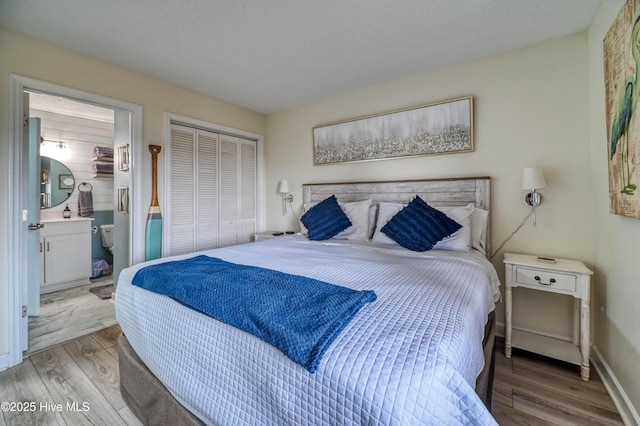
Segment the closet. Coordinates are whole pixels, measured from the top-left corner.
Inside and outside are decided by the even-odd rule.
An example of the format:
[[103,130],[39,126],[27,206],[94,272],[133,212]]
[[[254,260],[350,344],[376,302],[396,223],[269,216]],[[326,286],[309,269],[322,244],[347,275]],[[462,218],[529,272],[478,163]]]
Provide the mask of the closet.
[[249,242],[256,229],[256,168],[257,154],[256,141],[233,135],[195,128],[173,123],[170,127],[171,131],[170,143],[165,153],[165,205],[169,206],[164,216],[164,256],[172,255]]

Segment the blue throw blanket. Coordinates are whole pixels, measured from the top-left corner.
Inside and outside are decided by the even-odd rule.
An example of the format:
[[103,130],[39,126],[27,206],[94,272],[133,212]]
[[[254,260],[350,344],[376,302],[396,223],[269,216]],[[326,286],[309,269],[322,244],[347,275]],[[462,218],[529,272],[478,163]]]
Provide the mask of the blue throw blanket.
[[324,353],[349,322],[365,304],[376,300],[376,294],[371,290],[357,291],[309,278],[257,267],[236,264],[202,255],[193,258],[148,266],[138,271],[133,280],[133,284],[144,289],[168,296],[191,308],[195,309],[225,323],[250,333],[279,349],[288,357],[312,373],[316,371]]

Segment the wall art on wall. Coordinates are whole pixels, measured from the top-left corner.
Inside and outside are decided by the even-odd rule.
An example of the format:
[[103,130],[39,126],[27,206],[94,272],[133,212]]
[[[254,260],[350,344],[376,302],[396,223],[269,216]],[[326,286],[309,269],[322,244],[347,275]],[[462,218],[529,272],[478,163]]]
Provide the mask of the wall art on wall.
[[130,152],[129,144],[117,146],[118,170],[123,171],[128,171],[130,162]]
[[75,186],[75,182],[72,175],[70,174],[62,174],[62,173],[58,175],[58,189],[73,189]]
[[313,128],[314,164],[325,164],[386,159],[423,155],[469,152],[474,150],[473,125],[473,98],[470,96],[411,108],[317,126]]
[[640,114],[638,100],[640,89],[640,0],[628,0],[622,8],[618,16],[607,33],[603,41],[606,99],[606,111],[609,181],[609,204],[611,213],[640,219],[640,168],[637,167],[640,156]]

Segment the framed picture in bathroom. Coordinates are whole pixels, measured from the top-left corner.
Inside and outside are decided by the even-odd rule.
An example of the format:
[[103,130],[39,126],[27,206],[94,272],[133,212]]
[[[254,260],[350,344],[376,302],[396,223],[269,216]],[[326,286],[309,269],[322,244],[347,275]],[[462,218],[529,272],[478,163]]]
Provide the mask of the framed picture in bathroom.
[[58,188],[61,189],[72,189],[74,188],[74,184],[75,182],[72,175],[68,174],[59,174],[58,177]]
[[117,147],[118,161],[118,170],[123,171],[129,171],[130,155],[129,148],[129,144],[125,144]]
[[117,187],[118,199],[118,212],[126,214],[130,213],[129,212],[129,187]]

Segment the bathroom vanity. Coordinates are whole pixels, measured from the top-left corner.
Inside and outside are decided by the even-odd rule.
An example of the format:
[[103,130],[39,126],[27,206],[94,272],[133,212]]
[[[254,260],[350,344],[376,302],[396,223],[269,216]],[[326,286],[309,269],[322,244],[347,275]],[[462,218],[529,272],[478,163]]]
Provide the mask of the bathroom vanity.
[[40,230],[39,250],[40,254],[40,293],[46,293],[89,283],[91,275],[91,231],[93,218],[79,218],[61,219],[42,220],[45,226]]

